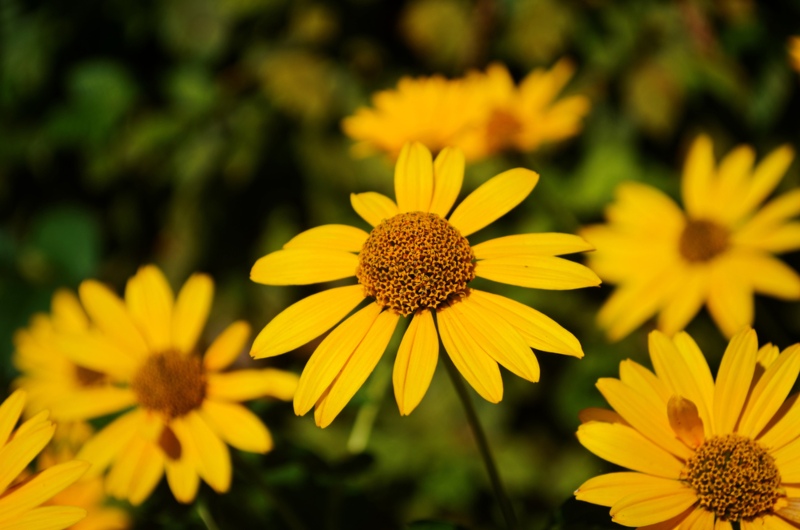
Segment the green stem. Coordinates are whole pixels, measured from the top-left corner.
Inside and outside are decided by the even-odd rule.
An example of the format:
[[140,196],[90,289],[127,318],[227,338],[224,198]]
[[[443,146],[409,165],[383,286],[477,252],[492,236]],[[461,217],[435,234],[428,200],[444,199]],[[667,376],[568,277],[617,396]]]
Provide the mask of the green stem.
[[488,474],[496,497],[508,529],[513,530],[517,529],[517,521],[511,503],[504,489],[485,434],[467,389],[458,371],[449,358],[443,356],[445,366],[458,396],[463,406],[474,437]]
[[361,454],[367,447],[375,421],[388,387],[391,382],[391,365],[381,361],[372,374],[372,378],[366,392],[366,400],[357,413],[353,428],[347,442],[347,447],[351,454]]
[[216,523],[206,505],[202,500],[199,500],[196,505],[196,509],[199,516],[205,526],[209,530],[219,530],[219,527]]

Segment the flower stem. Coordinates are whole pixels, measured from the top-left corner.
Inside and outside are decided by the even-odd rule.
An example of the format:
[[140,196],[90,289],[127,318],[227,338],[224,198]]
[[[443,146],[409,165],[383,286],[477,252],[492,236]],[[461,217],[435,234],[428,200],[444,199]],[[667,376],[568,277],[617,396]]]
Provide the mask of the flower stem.
[[391,382],[391,365],[381,361],[372,374],[372,379],[366,391],[366,400],[359,410],[352,430],[347,442],[347,447],[350,453],[357,454],[364,452],[367,447],[377,415],[387,390]]
[[457,369],[447,357],[443,355],[445,366],[458,396],[464,408],[466,416],[488,474],[496,497],[508,529],[513,530],[517,529],[517,521],[511,503],[504,489],[487,439],[467,389]]

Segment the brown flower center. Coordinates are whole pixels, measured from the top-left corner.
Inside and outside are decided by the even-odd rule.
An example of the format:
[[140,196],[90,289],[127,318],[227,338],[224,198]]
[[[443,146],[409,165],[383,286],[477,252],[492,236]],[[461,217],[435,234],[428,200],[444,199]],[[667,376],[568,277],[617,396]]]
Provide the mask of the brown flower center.
[[682,473],[682,477],[697,493],[701,507],[714,513],[718,518],[729,521],[755,518],[770,512],[781,495],[780,488],[781,478],[773,457],[760,445],[752,439],[734,434],[715,436],[705,441],[688,461]]
[[680,237],[679,247],[681,255],[689,262],[708,262],[728,248],[730,235],[728,230],[712,221],[704,220],[689,220],[686,225]]
[[411,212],[399,214],[383,221],[373,229],[362,248],[356,273],[358,280],[364,287],[366,296],[374,297],[379,304],[405,316],[421,309],[435,309],[448,300],[468,294],[467,283],[474,278],[474,254],[467,240],[451,225],[436,214],[423,212]]
[[200,358],[190,355],[184,355],[174,351],[150,356],[132,379],[131,386],[137,397],[139,403],[143,408],[160,412],[171,418],[182,416],[201,406],[206,394],[206,376]]
[[100,372],[95,371],[91,369],[75,365],[75,376],[79,384],[84,387],[100,386],[108,381],[107,375]]

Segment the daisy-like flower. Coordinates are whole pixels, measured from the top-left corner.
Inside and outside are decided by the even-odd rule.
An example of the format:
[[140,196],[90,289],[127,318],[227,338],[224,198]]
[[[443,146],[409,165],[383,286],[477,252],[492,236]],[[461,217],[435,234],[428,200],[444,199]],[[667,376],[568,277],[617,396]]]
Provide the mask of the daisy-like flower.
[[[513,235],[473,245],[466,238],[502,216],[524,200],[538,182],[538,174],[525,169],[513,169],[496,176],[475,190],[447,217],[459,193],[463,179],[464,157],[458,149],[444,148],[433,162],[430,151],[416,142],[403,148],[395,169],[396,202],[378,193],[351,194],[352,207],[372,228],[371,232],[345,225],[325,225],[300,233],[281,249],[257,260],[250,274],[253,281],[271,285],[301,285],[356,277],[357,284],[329,289],[295,303],[274,318],[255,339],[251,355],[262,358],[285,353],[336,327],[317,347],[301,375],[294,401],[295,412],[301,416],[314,407],[316,424],[327,427],[369,375],[381,357],[401,317],[411,317],[398,350],[393,373],[394,391],[401,415],[409,414],[419,403],[428,388],[437,363],[439,337],[455,366],[483,399],[496,403],[502,399],[503,389],[498,363],[517,375],[535,383],[539,378],[539,365],[530,347],[577,357],[584,355],[576,338],[550,318],[514,300],[469,287],[475,276],[518,286],[548,289],[570,289],[599,285],[599,278],[587,267],[555,256],[592,250],[579,236],[552,233]],[[366,305],[336,325],[364,300]]]
[[788,46],[790,63],[793,69],[800,72],[800,37],[794,36],[789,39],[789,44]]
[[372,95],[373,108],[361,107],[351,116],[342,120],[342,128],[347,135],[358,141],[354,148],[355,154],[363,156],[377,152],[384,152],[394,159],[407,142],[419,141],[432,151],[437,152],[448,146],[455,145],[468,129],[474,126],[481,112],[478,94],[462,79],[452,81],[438,75],[432,77],[402,78],[395,89],[384,90]]
[[800,189],[795,189],[760,207],[763,201],[778,184],[793,159],[794,153],[789,146],[779,147],[754,167],[755,153],[749,146],[738,146],[715,166],[712,143],[708,136],[699,136],[693,144],[683,169],[682,194],[685,212],[669,197],[655,188],[639,183],[625,183],[618,188],[616,200],[606,211],[607,224],[587,227],[580,234],[598,249],[590,258],[589,264],[604,280],[619,286],[599,311],[598,320],[612,341],[621,339],[658,312],[658,329],[670,335],[684,328],[705,304],[717,325],[727,337],[753,322],[753,294],[759,293],[787,300],[800,300],[800,275],[772,255],[800,249],[800,224],[791,220],[800,213]]
[[732,338],[723,357],[715,383],[699,346],[683,331],[671,339],[657,330],[649,336],[649,350],[655,373],[629,359],[620,364],[620,379],[600,379],[596,385],[615,411],[592,409],[583,411],[577,435],[580,442],[597,456],[630,470],[597,476],[580,486],[575,495],[581,500],[609,507],[613,520],[621,525],[659,529],[731,530],[733,523],[739,523],[741,530],[793,530],[800,520],[800,402],[794,397],[785,401],[800,371],[800,343],[781,352],[770,344],[759,349],[755,332],[747,327]]
[[75,460],[52,466],[15,484],[15,480],[22,474],[28,465],[53,437],[55,426],[48,418],[48,413],[43,411],[27,420],[14,430],[24,407],[26,396],[24,391],[18,389],[0,405],[0,528],[22,530],[32,528],[47,530],[57,530],[68,527],[85,517],[86,511],[82,508],[70,506],[40,506],[79,479],[89,467],[88,463]]
[[[176,298],[162,272],[154,266],[144,266],[128,281],[124,301],[102,284],[93,280],[84,281],[79,287],[80,305],[71,305],[76,320],[82,316],[87,326],[56,334],[55,345],[75,364],[110,380],[125,397],[117,399],[117,411],[132,407],[85,443],[77,456],[94,464],[87,475],[96,476],[110,466],[105,486],[110,495],[128,500],[135,505],[147,498],[165,473],[172,492],[179,501],[188,503],[194,499],[201,478],[220,494],[230,489],[231,461],[226,443],[244,451],[267,452],[272,446],[270,433],[257,417],[238,402],[266,396],[290,400],[297,385],[296,375],[272,369],[251,369],[225,372],[245,346],[250,333],[249,325],[241,321],[233,323],[216,338],[202,357],[197,350],[197,343],[207,318],[213,295],[213,282],[207,275],[197,274],[190,277]],[[63,412],[73,418],[97,415],[92,407]],[[93,392],[75,387],[72,392]]]
[[526,152],[534,151],[544,143],[560,141],[580,133],[583,118],[590,111],[590,102],[585,96],[575,95],[555,100],[574,74],[574,66],[568,60],[560,60],[549,70],[537,69],[528,74],[517,87],[505,66],[498,63],[490,65],[485,73],[473,74],[467,79],[481,98],[479,107],[482,112],[476,127],[471,128],[461,137],[456,145],[463,149],[468,159],[478,159],[507,150]]

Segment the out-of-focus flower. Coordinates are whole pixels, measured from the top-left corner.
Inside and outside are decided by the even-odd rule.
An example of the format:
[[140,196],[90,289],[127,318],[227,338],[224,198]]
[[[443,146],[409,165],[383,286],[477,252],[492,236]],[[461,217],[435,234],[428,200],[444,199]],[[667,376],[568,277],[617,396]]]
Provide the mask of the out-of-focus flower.
[[789,40],[788,50],[789,48],[789,57],[791,66],[797,71],[800,72],[800,37],[791,37]]
[[332,64],[320,56],[310,52],[297,50],[275,51],[265,57],[260,66],[260,75],[264,92],[277,107],[296,118],[309,122],[317,122],[325,119],[331,112],[334,101],[334,92],[337,84]]
[[[220,334],[201,358],[197,351],[197,343],[208,315],[213,295],[213,282],[207,275],[196,274],[189,278],[176,298],[162,272],[154,266],[144,266],[128,281],[124,301],[96,280],[84,281],[78,290],[82,307],[72,303],[72,310],[77,321],[78,315],[89,324],[55,334],[53,344],[74,363],[113,383],[126,399],[118,398],[118,411],[132,404],[134,408],[113,421],[83,445],[77,457],[93,464],[88,476],[96,476],[111,466],[105,485],[109,494],[138,505],[150,494],[165,473],[173,494],[181,503],[194,500],[201,477],[217,492],[227,492],[231,479],[231,461],[226,443],[245,451],[266,452],[272,447],[271,435],[259,419],[238,402],[265,396],[291,400],[298,378],[293,374],[271,369],[250,369],[223,373],[245,346],[250,330],[248,323],[236,321]],[[84,406],[71,411],[66,404],[62,413],[72,418],[97,415],[97,407]],[[75,386],[65,388],[65,402],[73,394],[91,393],[94,389]],[[79,404],[86,402],[86,396],[74,400]]]
[[470,3],[459,0],[414,0],[405,4],[400,16],[399,31],[406,42],[421,61],[439,71],[451,71],[455,69],[463,69],[480,44],[477,37],[475,23],[476,18],[473,13],[474,8]]
[[618,188],[616,201],[606,210],[607,224],[587,227],[580,233],[598,249],[590,258],[590,265],[604,280],[619,285],[598,314],[598,320],[611,340],[619,340],[658,312],[658,328],[670,335],[684,328],[705,303],[722,333],[729,337],[753,321],[753,292],[790,300],[800,299],[800,275],[772,254],[800,249],[800,224],[791,220],[800,213],[800,189],[793,190],[758,208],[781,180],[795,154],[788,145],[776,149],[754,167],[755,153],[749,145],[736,148],[715,165],[712,142],[707,136],[701,136],[694,141],[685,163],[682,180],[682,193],[685,212],[667,196],[655,188],[638,183],[625,183]]
[[580,443],[599,457],[630,470],[597,476],[584,483],[575,493],[577,499],[609,507],[613,521],[630,527],[687,528],[702,530],[730,530],[735,522],[744,530],[760,528],[790,529],[800,522],[800,429],[800,404],[796,399],[784,402],[800,372],[800,344],[793,345],[779,354],[778,348],[768,344],[759,350],[754,330],[747,328],[733,336],[721,362],[716,383],[698,346],[688,334],[681,332],[671,339],[656,330],[649,335],[649,350],[655,373],[629,359],[620,364],[620,379],[603,378],[596,385],[615,411],[594,408],[583,411],[577,435]]
[[[403,147],[395,169],[396,201],[374,192],[350,195],[353,208],[372,228],[371,233],[347,225],[324,225],[299,234],[280,249],[256,261],[250,276],[254,281],[270,285],[302,285],[356,277],[358,284],[329,289],[301,300],[277,315],[257,336],[251,354],[257,359],[285,353],[306,343],[335,326],[313,353],[301,376],[294,402],[295,413],[302,415],[314,407],[316,424],[327,427],[369,376],[385,350],[401,317],[412,317],[400,345],[394,365],[393,388],[401,415],[410,414],[427,391],[437,363],[439,336],[454,365],[483,398],[497,404],[504,394],[498,363],[532,383],[539,380],[539,365],[530,347],[582,358],[581,346],[573,335],[545,315],[508,298],[469,287],[475,276],[508,284],[543,289],[571,289],[599,285],[599,278],[587,267],[555,256],[591,250],[591,246],[575,235],[550,233],[514,235],[494,239],[472,246],[466,238],[510,211],[530,194],[538,180],[538,174],[518,167],[494,177],[465,198],[447,219],[461,188],[465,159],[459,150],[445,147],[433,161],[430,151],[418,142]],[[364,301],[366,305],[339,323]]]
[[2,453],[0,460],[0,528],[36,528],[58,530],[74,524],[85,517],[86,511],[80,507],[68,506],[41,506],[46,502],[80,478],[89,467],[88,463],[74,460],[51,466],[25,479],[21,483],[12,484],[53,437],[55,425],[47,419],[48,413],[43,411],[35,415],[13,430],[25,405],[26,396],[24,390],[17,390],[0,405],[0,449]]

